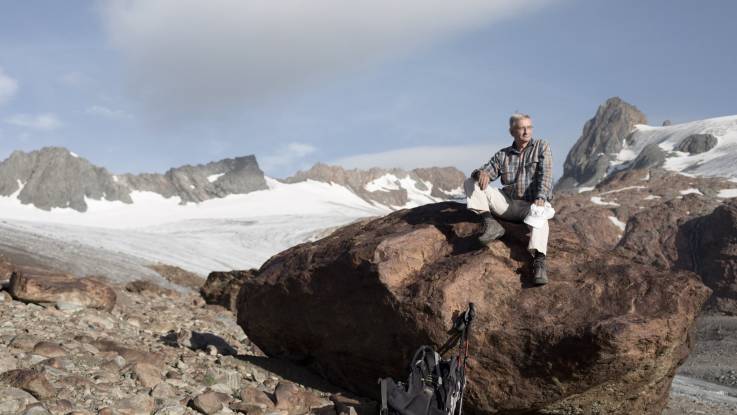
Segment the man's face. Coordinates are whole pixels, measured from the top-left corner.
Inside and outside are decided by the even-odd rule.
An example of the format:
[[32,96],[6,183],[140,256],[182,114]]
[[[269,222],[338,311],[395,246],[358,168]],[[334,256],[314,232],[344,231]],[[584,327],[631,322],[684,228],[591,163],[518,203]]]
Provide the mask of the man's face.
[[524,118],[516,121],[514,126],[510,128],[510,133],[514,138],[516,143],[523,144],[528,143],[532,137],[532,128],[533,130],[532,119]]

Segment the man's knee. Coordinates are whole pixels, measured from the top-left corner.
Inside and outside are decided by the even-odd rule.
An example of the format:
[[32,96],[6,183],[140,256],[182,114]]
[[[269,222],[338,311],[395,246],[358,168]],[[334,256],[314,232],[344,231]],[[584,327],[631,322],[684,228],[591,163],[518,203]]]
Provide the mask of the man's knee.
[[467,178],[464,182],[464,189],[467,196],[470,197],[476,189],[480,190],[475,179],[471,178]]

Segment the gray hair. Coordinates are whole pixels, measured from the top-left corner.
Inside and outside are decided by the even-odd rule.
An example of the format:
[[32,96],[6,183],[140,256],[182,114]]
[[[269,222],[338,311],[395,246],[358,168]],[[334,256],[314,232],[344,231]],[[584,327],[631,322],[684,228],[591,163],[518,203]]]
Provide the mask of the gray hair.
[[518,121],[525,119],[531,119],[531,116],[527,114],[517,112],[513,114],[512,114],[509,120],[509,127],[512,128],[515,126]]

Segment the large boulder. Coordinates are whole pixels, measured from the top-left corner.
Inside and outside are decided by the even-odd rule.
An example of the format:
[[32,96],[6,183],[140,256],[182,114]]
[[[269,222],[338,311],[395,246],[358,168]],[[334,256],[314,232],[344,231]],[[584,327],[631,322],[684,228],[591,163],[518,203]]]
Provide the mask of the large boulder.
[[708,304],[709,308],[732,315],[737,315],[737,199],[733,199],[716,208],[711,214],[692,219],[686,222],[679,228],[675,245],[679,254],[676,263],[677,267],[694,271],[700,275],[705,284],[711,288],[714,292]]
[[349,225],[318,241],[299,245],[270,258],[255,277],[244,281],[238,304],[238,321],[253,342],[271,356],[303,362],[337,384],[364,395],[376,397],[378,377],[404,378],[411,355],[423,343],[438,346],[445,342],[452,317],[473,301],[477,307],[477,318],[471,334],[466,410],[472,413],[562,413],[659,414],[664,407],[674,371],[689,351],[688,333],[694,319],[710,292],[691,272],[666,270],[635,262],[617,253],[594,256],[583,249],[578,237],[567,227],[552,221],[548,264],[551,283],[543,287],[531,287],[526,227],[504,222],[508,235],[484,248],[475,239],[481,221],[461,204],[446,202],[397,212],[381,218]]
[[116,300],[116,294],[112,288],[96,279],[90,278],[80,278],[63,274],[42,274],[38,275],[20,272],[14,272],[11,277],[9,287],[9,292],[15,299],[26,302],[43,303],[70,304],[77,306],[93,308],[109,311],[113,310]]

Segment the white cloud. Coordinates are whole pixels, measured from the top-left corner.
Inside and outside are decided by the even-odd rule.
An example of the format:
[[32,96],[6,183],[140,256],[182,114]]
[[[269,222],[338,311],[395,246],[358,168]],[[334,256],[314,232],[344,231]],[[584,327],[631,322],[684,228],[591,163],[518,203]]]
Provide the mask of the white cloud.
[[18,90],[18,82],[14,79],[7,75],[0,66],[0,106],[6,103],[12,99]]
[[111,109],[107,107],[99,105],[94,105],[89,107],[84,111],[88,114],[98,116],[109,119],[114,120],[120,120],[133,118],[130,114],[122,110],[117,110]]
[[338,159],[328,163],[348,168],[354,168],[365,169],[373,167],[410,169],[422,167],[455,167],[467,174],[484,164],[493,154],[508,144],[489,143],[489,144],[448,146],[423,146],[399,149],[382,152],[356,155]]
[[279,147],[275,153],[261,158],[259,163],[261,168],[265,171],[271,171],[287,167],[292,167],[292,170],[304,166],[304,158],[316,152],[316,148],[313,146],[308,144],[296,142],[292,142],[290,143]]
[[406,53],[444,37],[517,14],[527,13],[544,4],[559,0],[382,0],[360,1],[332,0],[130,0],[102,2],[101,13],[111,43],[123,52],[127,66],[131,91],[146,107],[146,113],[161,118],[206,116],[246,104],[258,103],[281,96],[304,85],[326,79],[339,73],[360,68]]
[[50,113],[49,113],[35,115],[27,114],[16,114],[5,118],[4,121],[9,124],[34,130],[45,131],[52,131],[61,128],[62,124],[57,115]]

